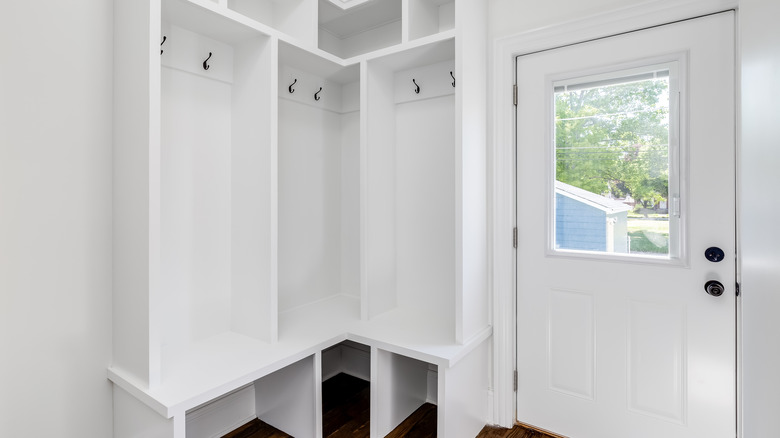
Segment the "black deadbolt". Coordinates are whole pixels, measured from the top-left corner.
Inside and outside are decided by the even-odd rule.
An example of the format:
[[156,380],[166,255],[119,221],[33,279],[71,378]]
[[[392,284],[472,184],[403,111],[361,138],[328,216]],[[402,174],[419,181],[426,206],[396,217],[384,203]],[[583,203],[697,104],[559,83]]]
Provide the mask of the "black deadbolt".
[[723,250],[717,247],[711,247],[705,250],[705,255],[706,259],[712,262],[719,262],[724,259],[725,255]]

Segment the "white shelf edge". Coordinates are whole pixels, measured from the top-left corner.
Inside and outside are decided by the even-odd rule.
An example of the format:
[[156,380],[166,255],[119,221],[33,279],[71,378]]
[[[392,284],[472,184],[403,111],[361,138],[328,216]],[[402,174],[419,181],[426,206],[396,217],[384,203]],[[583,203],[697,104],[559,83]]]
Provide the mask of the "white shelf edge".
[[289,35],[279,32],[279,40],[289,45],[296,47],[313,55],[336,64],[342,67],[348,67],[353,66],[356,62],[350,62],[331,53],[301,42],[297,39]]
[[392,55],[428,45],[449,40],[454,40],[456,34],[455,29],[445,31],[410,41],[380,49],[374,51],[348,58],[345,61],[350,63],[350,65],[358,63],[362,61],[370,61],[382,58],[386,56]]
[[334,335],[323,341],[318,341],[300,348],[289,354],[275,358],[250,372],[234,376],[207,389],[185,394],[173,394],[165,393],[165,386],[151,390],[116,367],[108,368],[108,379],[135,397],[163,417],[168,418],[181,415],[185,415],[186,411],[215,399],[303,359],[347,340],[354,341],[365,345],[426,362],[445,368],[451,368],[489,338],[492,334],[492,327],[488,326],[466,343],[441,345],[448,354],[436,354],[424,348],[415,348],[401,343],[372,338],[360,333],[360,330],[348,331]]
[[468,341],[463,344],[455,344],[443,346],[455,354],[447,355],[443,354],[439,355],[428,352],[426,349],[417,349],[397,343],[379,340],[356,333],[346,333],[347,339],[353,341],[386,351],[433,364],[446,368],[452,368],[463,358],[489,338],[492,334],[492,326],[488,326]]
[[308,347],[298,351],[291,355],[285,356],[251,372],[237,377],[222,384],[206,391],[202,391],[182,400],[174,401],[169,404],[162,403],[168,407],[169,418],[178,415],[185,415],[186,411],[215,399],[227,393],[240,388],[274,372],[286,367],[315,354],[323,349],[339,343],[347,339],[342,335]]
[[172,417],[169,407],[159,401],[152,395],[148,389],[144,389],[144,385],[139,382],[121,369],[113,366],[108,368],[107,372],[107,376],[109,380],[145,404],[163,417],[168,418]]

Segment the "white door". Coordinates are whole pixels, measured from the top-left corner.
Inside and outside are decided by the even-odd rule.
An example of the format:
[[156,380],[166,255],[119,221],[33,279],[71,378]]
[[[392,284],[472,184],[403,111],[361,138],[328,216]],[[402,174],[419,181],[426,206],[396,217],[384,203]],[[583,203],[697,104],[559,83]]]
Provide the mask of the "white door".
[[[735,190],[734,13],[729,12],[518,57],[517,180],[518,200],[517,421],[574,438],[734,438],[736,429],[735,332]],[[718,281],[726,291],[717,296],[717,283],[710,283],[710,295],[704,288],[708,281]]]

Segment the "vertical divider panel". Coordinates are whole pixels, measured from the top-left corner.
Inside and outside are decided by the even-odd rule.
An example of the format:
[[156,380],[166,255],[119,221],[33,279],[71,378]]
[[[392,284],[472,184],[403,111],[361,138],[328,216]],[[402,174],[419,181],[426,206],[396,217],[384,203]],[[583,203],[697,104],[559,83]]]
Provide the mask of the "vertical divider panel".
[[410,2],[413,0],[402,0],[402,43],[406,43],[410,41],[410,33],[411,12]]
[[437,33],[439,32],[439,6],[430,0],[408,0],[409,4],[409,39],[412,40]]
[[317,354],[300,360],[255,381],[256,412],[259,419],[293,436],[300,437],[308,437],[321,436],[321,427],[317,428],[317,422],[321,422],[321,390],[318,395]]
[[315,438],[323,438],[323,390],[322,392],[323,380],[322,355],[322,350],[315,353],[314,359],[315,399]]
[[367,61],[361,61],[359,66],[360,70],[360,91],[359,96],[361,109],[359,127],[360,132],[359,149],[359,228],[360,232],[359,241],[359,270],[361,313],[361,320],[369,320],[368,293],[368,253],[367,238],[368,234],[367,225],[368,218],[367,203],[369,193],[367,188],[368,176],[367,165],[368,167],[367,148],[369,139],[368,132],[368,65]]
[[[379,399],[379,394],[387,392],[387,382],[380,381],[379,376],[380,369],[384,368],[384,365],[380,365],[380,359],[386,360],[384,357],[380,358],[379,348],[371,346],[370,352],[370,437],[386,436],[387,432],[379,436],[380,423],[384,424],[388,422],[386,418],[388,414],[386,409],[387,405],[384,401]],[[387,426],[382,426],[383,431]]]
[[270,156],[271,170],[269,177],[270,181],[270,230],[269,228],[271,246],[270,275],[270,286],[272,293],[270,297],[271,309],[274,314],[271,318],[273,322],[271,327],[272,331],[271,342],[278,342],[279,324],[278,316],[279,304],[279,195],[279,107],[275,91],[279,85],[279,73],[277,68],[280,57],[279,39],[273,37],[272,41],[271,66],[271,80],[269,85],[271,89],[271,108],[269,119],[271,138]]
[[[149,65],[149,81],[148,96],[149,100],[148,165],[148,186],[138,186],[148,190],[148,251],[148,316],[145,320],[148,325],[148,340],[146,345],[149,363],[149,388],[153,389],[161,385],[163,372],[163,360],[162,349],[164,340],[163,307],[162,271],[161,260],[161,159],[159,151],[161,150],[161,60],[156,55],[158,51],[152,50],[149,54],[152,60]],[[162,26],[162,9],[161,0],[149,0],[150,45],[156,48],[155,42],[161,39],[159,30]],[[135,60],[135,56],[128,56],[128,59]],[[116,310],[112,316],[118,315]],[[115,355],[118,349],[114,347]]]
[[487,9],[483,0],[457,0],[455,7],[456,13],[456,65],[455,69],[456,87],[456,190],[456,312],[456,341],[460,343],[466,342],[489,324],[487,269],[487,115]]
[[343,294],[359,299],[361,295],[360,280],[360,153],[361,123],[361,89],[359,68],[358,64],[358,74],[355,82],[349,83],[342,86],[341,142],[341,221],[340,225],[341,237],[341,290]]
[[231,175],[232,241],[232,310],[231,327],[233,331],[258,339],[270,342],[277,341],[277,301],[275,260],[276,256],[275,237],[276,207],[275,203],[276,179],[275,140],[277,127],[272,122],[272,114],[276,112],[275,83],[277,79],[275,65],[278,48],[278,40],[268,37],[258,37],[236,47],[235,53],[234,82],[232,97],[233,102]]
[[428,363],[380,349],[376,349],[375,355],[372,349],[372,358],[376,373],[372,375],[372,416],[371,420],[372,436],[385,436],[428,400]]
[[159,0],[140,2],[128,2],[117,0],[114,5],[114,52],[123,54],[114,58],[113,206],[113,254],[114,262],[113,285],[113,366],[130,374],[151,389],[159,385],[161,364],[160,359],[161,328],[157,310],[159,306],[159,199],[159,162],[160,64],[159,51],[154,48],[159,44],[161,20],[161,6]]
[[365,70],[365,129],[361,152],[363,169],[361,184],[362,188],[361,204],[363,209],[363,279],[365,304],[364,319],[368,319],[396,307],[396,230],[395,217],[396,205],[395,182],[396,178],[395,159],[395,127],[394,84],[393,71],[381,63],[368,61]]
[[438,436],[450,438],[471,438],[476,436],[487,422],[489,357],[489,339],[484,341],[453,366],[449,368],[439,369],[439,375],[437,424]]

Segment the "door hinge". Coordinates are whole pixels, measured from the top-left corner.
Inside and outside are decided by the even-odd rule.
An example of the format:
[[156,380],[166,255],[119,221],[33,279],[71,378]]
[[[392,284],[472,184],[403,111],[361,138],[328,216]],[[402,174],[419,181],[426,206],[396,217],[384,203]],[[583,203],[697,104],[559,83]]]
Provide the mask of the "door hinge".
[[736,297],[739,297],[741,294],[741,290],[740,283],[738,282],[736,282],[735,287],[736,285],[735,289],[736,293]]
[[516,226],[513,230],[513,248],[517,249],[518,247],[518,229]]
[[513,87],[513,102],[514,106],[517,106],[518,104],[518,88],[517,84],[514,84]]
[[518,374],[517,370],[514,370],[513,383],[513,388],[514,392],[517,392],[518,388]]

